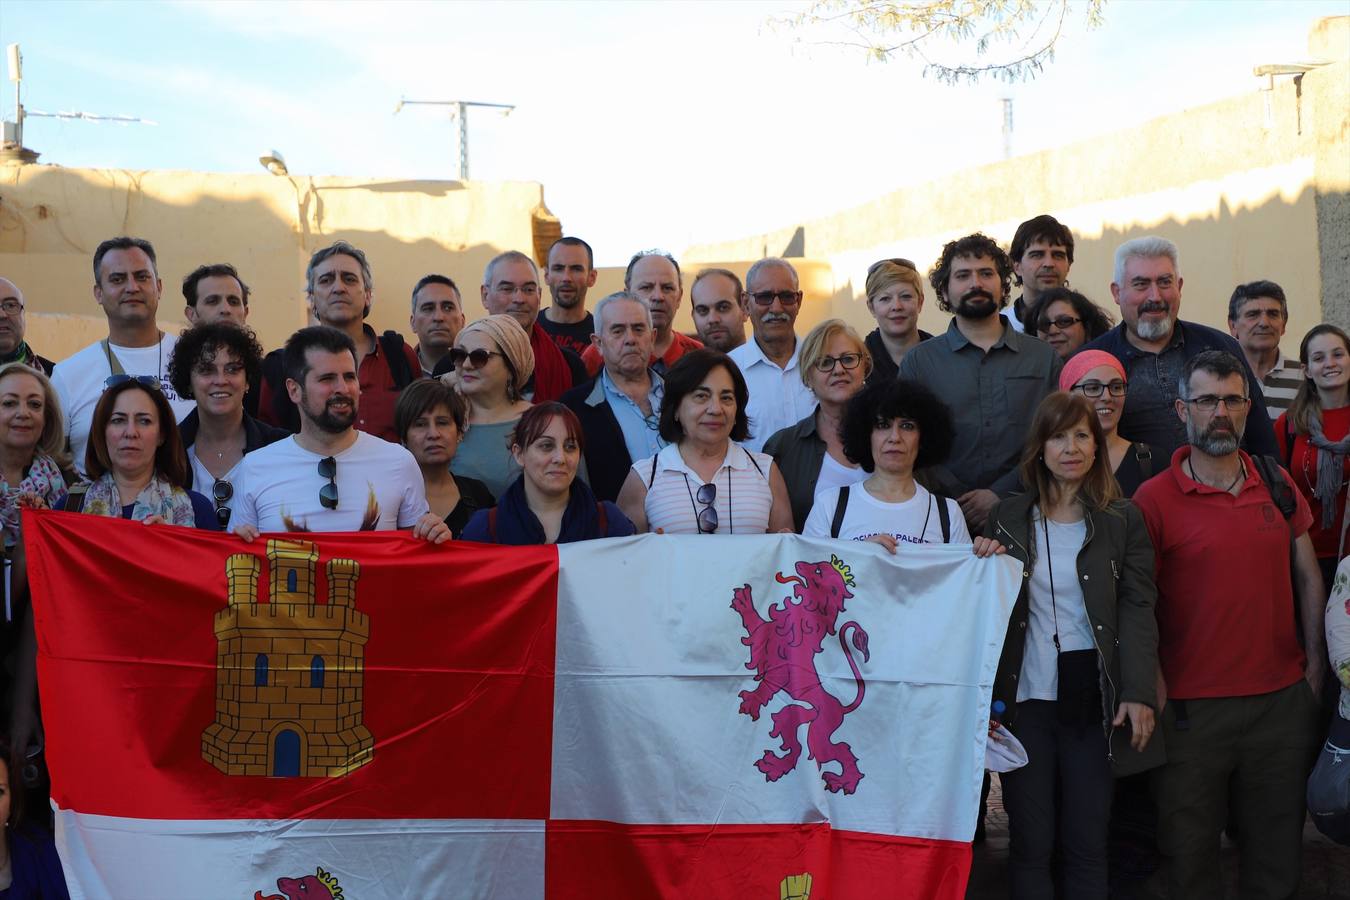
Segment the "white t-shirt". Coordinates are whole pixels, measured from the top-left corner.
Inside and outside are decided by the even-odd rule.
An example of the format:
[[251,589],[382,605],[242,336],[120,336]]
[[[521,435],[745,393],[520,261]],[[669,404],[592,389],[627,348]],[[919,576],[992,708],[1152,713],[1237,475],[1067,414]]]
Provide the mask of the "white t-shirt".
[[827,451],[823,457],[814,493],[818,494],[828,489],[860,483],[868,478],[869,474],[859,466],[847,466],[836,461]]
[[[941,521],[934,496],[921,485],[915,484],[915,495],[902,503],[885,502],[873,497],[861,483],[850,487],[848,502],[838,538],[861,541],[880,534],[890,534],[898,543],[942,543]],[[803,536],[829,538],[840,489],[836,487],[817,493],[812,509],[803,528]],[[972,544],[964,518],[957,503],[948,497],[951,544]]]
[[[264,532],[308,531],[327,532],[407,529],[429,510],[422,473],[413,456],[405,448],[364,432],[357,432],[357,440],[348,448],[335,456],[338,508],[327,510],[320,504],[319,491],[329,482],[318,474],[318,465],[325,456],[303,449],[292,436],[247,454],[236,469],[244,490],[236,486],[230,530],[249,524]],[[373,527],[362,527],[368,516],[374,519]]]
[[[84,474],[86,447],[94,409],[104,390],[105,382],[113,372],[101,342],[95,342],[57,364],[51,380],[61,403],[65,426],[77,468]],[[166,331],[158,344],[142,348],[127,348],[110,343],[110,349],[127,375],[159,375],[162,389],[179,422],[196,407],[192,398],[178,398],[170,383],[166,372],[178,337]]]
[[[1086,520],[1070,523],[1048,522],[1049,547],[1047,552],[1040,514],[1038,510],[1033,516],[1033,532],[1037,547],[1028,587],[1030,612],[1016,700],[1057,700],[1057,653],[1053,639],[1057,621],[1060,647],[1063,652],[1093,649],[1095,644],[1078,575],[1077,558],[1086,539]],[[1053,568],[1053,606],[1050,574]]]

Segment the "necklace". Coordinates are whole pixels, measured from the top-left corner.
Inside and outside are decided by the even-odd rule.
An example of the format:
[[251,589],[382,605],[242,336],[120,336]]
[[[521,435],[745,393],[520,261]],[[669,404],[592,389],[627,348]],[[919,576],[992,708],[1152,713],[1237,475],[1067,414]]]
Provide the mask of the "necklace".
[[[1223,489],[1225,493],[1231,493],[1232,489],[1245,477],[1245,467],[1239,457],[1239,469],[1235,478],[1227,487]],[[1206,482],[1201,479],[1196,475],[1192,461],[1188,457],[1187,462],[1193,480],[1202,485],[1217,489],[1217,485],[1213,485]]]

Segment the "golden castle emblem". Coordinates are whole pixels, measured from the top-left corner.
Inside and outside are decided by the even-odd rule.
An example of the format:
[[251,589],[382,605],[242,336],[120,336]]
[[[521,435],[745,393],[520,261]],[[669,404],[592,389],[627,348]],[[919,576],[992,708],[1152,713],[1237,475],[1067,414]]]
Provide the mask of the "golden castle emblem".
[[260,557],[252,554],[233,554],[226,562],[228,605],[214,616],[214,631],[218,641],[215,721],[202,732],[202,758],[227,775],[338,777],[371,762],[375,740],[363,723],[364,648],[369,636],[368,617],[354,608],[361,564],[351,559],[330,559],[325,567],[328,590],[328,603],[317,603],[316,575],[319,553],[312,542],[269,539],[266,546],[269,569],[267,602],[259,602]]

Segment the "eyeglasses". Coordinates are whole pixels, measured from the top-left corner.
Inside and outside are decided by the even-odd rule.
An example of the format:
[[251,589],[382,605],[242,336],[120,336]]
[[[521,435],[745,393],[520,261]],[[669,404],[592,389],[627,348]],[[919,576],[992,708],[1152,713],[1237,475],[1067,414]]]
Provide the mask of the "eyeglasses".
[[845,370],[852,370],[857,368],[863,359],[860,353],[845,353],[837,357],[829,356],[824,356],[815,361],[815,368],[821,372],[829,372],[833,370],[836,364],[842,365]]
[[491,351],[481,348],[469,351],[457,347],[450,350],[449,355],[452,366],[457,369],[467,360],[472,364],[473,368],[481,368],[487,365],[491,357],[498,356],[505,358],[504,354],[497,351]]
[[1202,395],[1198,397],[1189,399],[1183,398],[1183,402],[1194,405],[1205,411],[1213,411],[1217,409],[1219,403],[1222,402],[1230,410],[1240,410],[1246,408],[1251,401],[1249,397],[1238,395],[1217,396],[1213,395]]
[[16,299],[10,298],[0,302],[0,310],[5,316],[12,317],[16,316],[23,312],[24,308],[24,304]]
[[154,375],[143,375],[115,374],[109,376],[104,382],[104,390],[133,381],[145,387],[158,391],[162,391],[162,385],[159,377]]
[[704,483],[695,494],[698,504],[703,504],[704,508],[698,512],[696,521],[699,532],[711,534],[717,532],[719,525],[719,519],[717,511],[713,505],[716,498],[716,485],[712,483]]
[[1061,315],[1052,319],[1046,318],[1039,319],[1037,323],[1038,330],[1042,332],[1048,332],[1052,326],[1061,331],[1066,330],[1073,325],[1084,321],[1080,318],[1066,315]]
[[534,297],[540,295],[540,289],[536,283],[528,283],[521,285],[516,285],[507,283],[503,283],[492,289],[494,293],[509,296],[519,294],[525,297]]
[[867,274],[869,277],[879,268],[887,263],[896,265],[905,268],[917,271],[917,267],[911,260],[903,258],[890,258],[876,261],[868,267]]
[[223,504],[231,500],[233,495],[232,484],[228,481],[217,478],[213,485],[212,495],[216,505],[215,511],[219,526],[222,530],[227,526],[231,516],[231,509]]
[[801,299],[803,295],[801,291],[760,291],[747,294],[760,307],[770,307],[776,298],[784,307],[797,304]]
[[320,488],[319,495],[319,502],[323,508],[333,510],[337,508],[339,499],[338,490],[335,480],[336,470],[336,459],[330,456],[323,459],[318,463],[317,470],[320,477],[328,479],[328,483]]
[[1073,386],[1072,390],[1079,392],[1086,397],[1095,399],[1101,397],[1104,390],[1109,392],[1111,396],[1118,397],[1125,396],[1127,389],[1127,385],[1125,381],[1118,379],[1105,383],[1095,380],[1085,381]]

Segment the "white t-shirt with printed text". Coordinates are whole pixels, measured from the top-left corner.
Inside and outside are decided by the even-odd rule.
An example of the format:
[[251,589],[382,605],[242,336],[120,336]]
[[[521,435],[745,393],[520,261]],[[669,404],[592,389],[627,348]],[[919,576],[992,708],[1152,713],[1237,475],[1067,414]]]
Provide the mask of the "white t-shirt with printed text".
[[[899,543],[930,544],[943,542],[940,516],[934,495],[916,483],[914,496],[900,503],[886,502],[873,497],[860,482],[850,487],[847,508],[838,534],[839,539],[861,541],[880,534],[889,534]],[[829,538],[840,491],[837,487],[817,493],[812,509],[803,528],[803,536]],[[959,505],[953,499],[947,498],[950,523],[950,543],[969,545],[972,541]]]
[[302,448],[292,436],[245,455],[237,470],[242,491],[236,489],[230,525],[232,531],[243,525],[254,525],[262,532],[310,531],[329,532],[408,529],[429,510],[422,473],[411,453],[401,446],[360,431],[354,444],[335,455],[338,508],[330,510],[320,505],[319,492],[329,481],[319,475],[318,465],[325,456]]
[[[87,346],[70,357],[56,364],[51,380],[61,404],[65,428],[78,470],[83,474],[85,470],[85,453],[94,410],[105,388],[105,382],[113,372],[101,341]],[[179,398],[169,381],[167,371],[177,340],[176,336],[165,332],[159,343],[149,347],[129,348],[110,343],[110,349],[127,375],[159,375],[162,389],[179,422],[196,407],[193,398]]]

